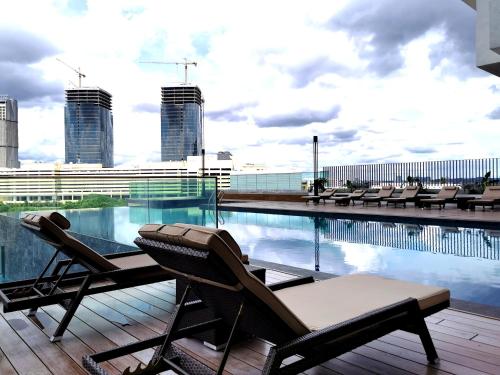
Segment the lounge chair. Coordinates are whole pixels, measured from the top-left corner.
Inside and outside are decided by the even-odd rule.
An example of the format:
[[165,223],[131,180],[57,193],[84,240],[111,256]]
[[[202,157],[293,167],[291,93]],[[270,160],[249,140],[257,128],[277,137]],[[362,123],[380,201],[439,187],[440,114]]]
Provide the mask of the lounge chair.
[[318,195],[312,195],[304,196],[302,197],[306,200],[305,201],[307,205],[311,200],[319,203],[320,200],[323,200],[324,204],[326,204],[326,200],[333,196],[338,189],[332,188],[328,188],[323,192]]
[[378,191],[377,196],[367,197],[360,198],[363,203],[363,206],[368,204],[369,203],[377,203],[379,207],[381,206],[381,202],[386,198],[390,198],[393,193],[395,189],[394,187],[390,186],[382,186],[382,188]]
[[445,204],[449,201],[454,199],[458,192],[459,188],[458,186],[444,186],[438,193],[435,198],[428,198],[420,200],[420,204],[422,208],[429,207],[430,209],[432,205],[438,205],[440,209],[445,208]]
[[[222,374],[233,343],[235,331],[247,332],[271,342],[272,346],[263,369],[262,374],[295,374],[306,370],[398,329],[409,331],[419,335],[429,362],[435,362],[438,357],[425,323],[424,317],[449,306],[449,290],[441,288],[388,279],[372,275],[348,275],[317,282],[311,277],[293,279],[267,287],[248,272],[239,259],[227,250],[227,245],[219,236],[191,229],[167,226],[147,227],[139,231],[142,237],[136,239],[135,243],[176,276],[186,278],[188,284],[181,301],[171,318],[166,332],[162,336],[84,357],[83,364],[92,374],[106,374],[98,363],[153,346],[157,347],[153,356],[143,373],[154,374],[171,369],[180,373]],[[222,324],[233,327],[217,371],[215,371],[198,361],[172,342],[177,339],[218,324]],[[183,325],[183,314],[192,307],[184,302],[191,293],[195,294],[216,314],[213,320],[188,326]],[[286,359],[297,355],[301,357],[293,362]]]
[[403,204],[406,209],[406,203],[410,201],[414,201],[418,193],[420,188],[417,186],[407,186],[402,192],[400,196],[398,197],[391,197],[382,199],[387,202],[385,203],[388,205],[393,203],[395,207],[399,204]]
[[[59,304],[66,309],[66,313],[51,338],[52,342],[59,341],[84,296],[172,279],[175,278],[149,256],[142,251],[138,251],[105,255],[101,255],[96,252],[69,234],[66,230],[70,228],[70,222],[57,212],[44,215],[27,215],[20,224],[44,240],[57,250],[37,279],[0,283],[0,300],[3,305],[3,311],[8,312],[29,309],[29,317],[34,318],[38,307],[54,304]],[[69,272],[73,265],[80,265],[86,271]],[[61,253],[70,258],[55,263],[56,258]],[[235,251],[239,259],[245,260],[238,246],[239,254]],[[52,272],[48,274],[49,269],[55,262]]]
[[329,198],[332,200],[334,200],[335,204],[342,205],[348,205],[352,202],[353,206],[355,203],[355,201],[359,200],[363,197],[366,192],[366,190],[359,189],[357,190],[356,190],[352,193],[346,196],[340,196],[336,197],[336,196]]
[[481,198],[467,201],[467,208],[474,210],[476,206],[482,206],[484,211],[486,206],[490,206],[494,209],[495,204],[500,204],[500,186],[486,186],[485,190]]

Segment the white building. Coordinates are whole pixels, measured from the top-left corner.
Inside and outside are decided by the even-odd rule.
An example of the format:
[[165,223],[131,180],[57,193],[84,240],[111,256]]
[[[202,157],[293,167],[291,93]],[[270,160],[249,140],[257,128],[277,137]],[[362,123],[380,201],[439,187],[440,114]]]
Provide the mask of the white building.
[[[79,200],[86,195],[99,194],[117,198],[129,198],[131,182],[171,181],[174,185],[186,177],[201,177],[203,173],[201,156],[190,156],[187,161],[153,163],[128,167],[102,168],[101,164],[53,164],[33,163],[25,165],[18,169],[0,168],[0,201],[7,202],[66,201]],[[230,188],[230,177],[233,165],[231,160],[217,160],[216,156],[209,155],[205,159],[205,176],[217,178],[217,189],[226,189]]]

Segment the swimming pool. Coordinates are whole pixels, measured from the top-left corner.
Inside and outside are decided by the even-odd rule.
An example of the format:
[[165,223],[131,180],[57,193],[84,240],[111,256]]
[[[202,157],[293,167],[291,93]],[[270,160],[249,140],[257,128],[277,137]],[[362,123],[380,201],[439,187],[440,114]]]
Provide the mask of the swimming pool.
[[[223,211],[219,226],[228,230],[250,258],[311,270],[315,270],[340,275],[362,272],[451,288],[453,298],[491,305],[500,306],[500,231],[475,228],[445,227],[329,218]],[[72,222],[72,231],[131,245],[137,234],[137,229],[145,222],[165,223],[184,222],[214,227],[214,216],[197,209],[188,209],[148,210],[130,207],[119,207],[94,210],[70,210],[61,212]],[[30,262],[28,253],[15,258]]]

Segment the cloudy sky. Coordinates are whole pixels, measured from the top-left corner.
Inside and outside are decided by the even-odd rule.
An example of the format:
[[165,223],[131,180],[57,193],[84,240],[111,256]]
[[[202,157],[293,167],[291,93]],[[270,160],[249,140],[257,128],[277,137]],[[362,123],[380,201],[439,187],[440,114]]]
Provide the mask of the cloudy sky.
[[200,87],[205,97],[205,147],[208,153],[229,150],[241,162],[263,163],[272,168],[310,170],[312,163],[312,136],[319,135],[320,166],[344,164],[447,159],[497,156],[500,127],[500,78],[488,75],[475,67],[474,36],[475,12],[459,0],[424,1],[420,0],[233,1],[91,0],[17,0],[3,2],[0,14],[0,93],[16,97],[19,102],[20,160],[64,161],[64,88],[77,83],[77,75],[55,58],[81,69],[87,76],[83,85],[102,87],[113,95],[115,164],[132,164],[160,160],[160,86],[183,80],[183,68],[172,65],[150,65],[137,63],[144,60],[181,61],[185,57],[199,64],[189,70],[189,80]]

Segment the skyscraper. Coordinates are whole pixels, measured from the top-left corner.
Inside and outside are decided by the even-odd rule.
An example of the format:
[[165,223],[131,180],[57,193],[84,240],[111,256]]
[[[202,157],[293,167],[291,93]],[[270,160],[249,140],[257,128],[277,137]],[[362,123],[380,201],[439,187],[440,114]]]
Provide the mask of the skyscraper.
[[75,88],[66,90],[65,119],[65,163],[100,163],[103,167],[110,168],[114,166],[113,157],[113,120],[111,104],[111,94],[100,88]]
[[18,158],[18,115],[17,100],[10,98],[7,96],[0,96],[0,167],[7,168],[19,168],[20,164]]
[[178,86],[164,87],[161,88],[161,161],[174,161],[187,160],[187,156],[199,156],[201,153],[203,137],[203,104],[204,102],[201,91],[197,86],[183,85]]

